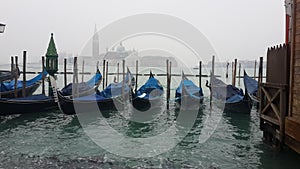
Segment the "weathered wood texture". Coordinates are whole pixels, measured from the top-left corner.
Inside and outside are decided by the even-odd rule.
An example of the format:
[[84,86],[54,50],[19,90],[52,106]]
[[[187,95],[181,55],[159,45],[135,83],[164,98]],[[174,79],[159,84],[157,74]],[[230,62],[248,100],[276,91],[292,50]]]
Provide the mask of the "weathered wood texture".
[[296,122],[298,121],[296,120],[292,117],[287,117],[285,120],[286,125],[285,130],[286,134],[293,138],[294,139],[298,141],[300,141],[300,123]]
[[[300,124],[300,4],[300,0],[296,0],[295,2],[294,0],[294,16],[293,27],[294,31],[292,33],[293,39],[292,37],[291,56],[291,61],[290,68],[291,66],[290,75],[290,95],[289,102],[290,100],[289,113],[290,119],[293,119],[293,122],[296,122]],[[299,133],[299,137],[300,135],[300,125],[298,127]],[[290,126],[291,123],[286,124]],[[298,140],[299,142],[300,140],[300,136]]]

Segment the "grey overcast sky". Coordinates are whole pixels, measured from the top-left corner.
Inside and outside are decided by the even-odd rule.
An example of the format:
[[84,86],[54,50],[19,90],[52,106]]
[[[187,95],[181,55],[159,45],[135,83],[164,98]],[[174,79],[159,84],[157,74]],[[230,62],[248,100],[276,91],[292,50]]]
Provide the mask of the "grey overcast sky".
[[58,51],[78,54],[93,33],[95,23],[99,29],[114,21],[130,15],[145,13],[160,13],[167,14],[178,17],[190,23],[199,29],[208,39],[216,50],[218,56],[226,60],[231,60],[235,58],[247,60],[252,60],[265,55],[267,47],[284,42],[284,31],[285,15],[284,0],[106,0],[108,1],[100,0],[1,0],[0,11],[0,22],[7,24],[6,29],[4,34],[0,34],[0,64],[8,63],[12,55],[21,55],[23,50],[28,50],[29,62],[36,62],[41,56],[45,54],[51,32],[53,32]]

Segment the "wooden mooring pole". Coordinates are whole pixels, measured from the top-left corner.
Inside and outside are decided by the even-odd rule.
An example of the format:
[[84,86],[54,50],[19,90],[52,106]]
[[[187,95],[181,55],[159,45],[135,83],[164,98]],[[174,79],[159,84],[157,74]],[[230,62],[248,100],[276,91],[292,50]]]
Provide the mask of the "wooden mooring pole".
[[15,57],[11,56],[11,74],[12,72],[11,80],[13,80],[13,78],[15,74],[14,75],[15,71],[14,73],[15,69],[14,70],[15,67],[14,62],[14,58]]
[[118,62],[117,64],[117,82],[119,82],[119,66],[120,66]]
[[105,79],[106,79],[105,83],[105,87],[107,87],[108,83],[108,61],[106,61],[106,72],[105,77],[106,75]]
[[16,99],[18,96],[17,90],[17,86],[18,74],[19,74],[18,69],[18,56],[15,56],[15,74],[14,89],[14,95]]
[[[122,76],[123,80],[122,81],[122,95],[123,103],[125,103],[124,100],[125,102],[125,60],[122,60],[122,74],[123,72]],[[125,104],[123,105],[125,108]]]
[[67,58],[64,58],[64,86],[67,86]]
[[257,61],[255,59],[254,66],[254,76],[253,74],[255,80],[256,78],[256,73]]
[[214,73],[215,69],[214,71],[215,67],[215,56],[212,56],[212,68],[210,78],[211,85],[210,83],[211,86],[209,87],[211,88],[210,95],[210,108],[212,111],[212,100],[213,86],[214,84],[212,80],[214,77]]
[[136,73],[135,86],[135,93],[137,93],[138,83],[138,60],[136,60]]
[[44,71],[45,73],[45,68],[44,64],[45,62],[45,58],[46,57],[42,56],[42,73],[43,71],[42,76],[42,94],[45,95],[45,76]]
[[[261,100],[261,95],[260,90],[261,92],[261,86],[263,74],[263,57],[260,57],[259,66],[258,81],[258,99]],[[257,111],[259,111],[260,104],[257,104]]]
[[201,89],[202,81],[201,83],[202,79],[202,61],[200,61],[199,64],[199,86]]
[[104,91],[105,88],[105,79],[106,81],[105,76],[105,62],[107,61],[103,60],[103,75],[102,79],[103,85],[102,83],[103,87],[102,85]]
[[228,78],[228,74],[229,64],[227,61],[226,66],[226,80]]
[[232,81],[232,86],[235,87],[236,85],[236,75],[237,63],[237,59],[235,59],[233,64],[234,64],[233,70]]
[[73,94],[75,92],[75,97],[77,97],[79,93],[78,89],[79,90],[77,83],[78,85],[78,68],[77,57],[74,57],[74,65],[73,69],[74,67],[73,82],[73,90],[75,86],[75,91],[73,91]]
[[84,82],[84,73],[85,69],[84,71],[85,65],[84,59],[82,62],[82,80],[80,81]]
[[26,51],[23,51],[23,76],[22,91],[22,96],[25,97],[26,97]]
[[241,72],[241,63],[239,63],[239,68],[238,75],[239,77],[238,82],[238,86],[240,86]]
[[170,86],[169,81],[170,83],[169,78],[169,60],[166,60],[166,68],[167,82],[167,89],[166,98],[167,104],[166,102],[167,106],[167,110],[169,110],[169,97],[170,93],[169,95],[170,90]]

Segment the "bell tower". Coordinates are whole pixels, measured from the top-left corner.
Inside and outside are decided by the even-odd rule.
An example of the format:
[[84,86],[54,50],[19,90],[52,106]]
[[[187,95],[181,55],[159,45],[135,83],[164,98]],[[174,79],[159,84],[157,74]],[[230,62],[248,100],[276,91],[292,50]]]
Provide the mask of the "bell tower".
[[98,37],[97,28],[95,24],[93,39],[92,54],[92,55],[94,58],[98,58],[99,54],[99,35]]

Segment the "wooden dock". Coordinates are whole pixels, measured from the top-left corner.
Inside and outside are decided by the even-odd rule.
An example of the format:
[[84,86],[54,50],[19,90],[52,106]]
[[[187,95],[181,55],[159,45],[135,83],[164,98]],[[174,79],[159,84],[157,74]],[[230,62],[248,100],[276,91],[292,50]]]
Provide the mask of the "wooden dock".
[[267,72],[266,83],[260,83],[259,87],[260,95],[260,127],[263,132],[263,138],[265,142],[275,147],[280,148],[283,146],[287,146],[300,154],[300,80],[300,0],[294,0],[294,4],[292,8],[292,15],[291,20],[292,24],[292,28],[287,27],[287,37],[286,44],[269,48],[267,56]]

